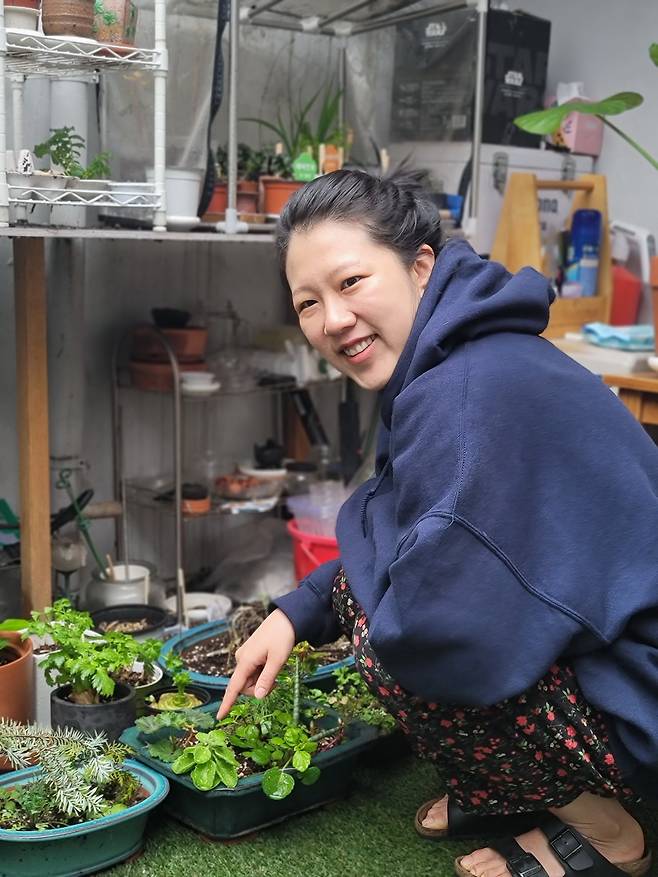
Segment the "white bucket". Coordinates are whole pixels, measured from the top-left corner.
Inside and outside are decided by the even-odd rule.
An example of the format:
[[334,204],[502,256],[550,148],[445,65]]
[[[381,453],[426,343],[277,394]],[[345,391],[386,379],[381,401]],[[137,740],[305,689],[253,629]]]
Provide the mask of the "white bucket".
[[[190,227],[198,223],[197,213],[203,176],[203,171],[194,169],[166,168],[165,173],[165,188],[167,219],[168,224],[181,225],[187,220]],[[154,170],[150,167],[146,172],[148,182],[154,182]]]

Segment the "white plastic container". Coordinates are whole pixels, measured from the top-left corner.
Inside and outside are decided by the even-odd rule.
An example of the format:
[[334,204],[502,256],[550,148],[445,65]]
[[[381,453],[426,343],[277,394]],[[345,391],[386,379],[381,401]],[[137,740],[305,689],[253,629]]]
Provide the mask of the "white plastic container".
[[[203,171],[194,169],[172,168],[165,168],[165,188],[167,219],[167,227],[178,230],[191,229],[200,222],[197,214],[203,177]],[[146,172],[148,182],[154,182],[154,170],[150,167]]]

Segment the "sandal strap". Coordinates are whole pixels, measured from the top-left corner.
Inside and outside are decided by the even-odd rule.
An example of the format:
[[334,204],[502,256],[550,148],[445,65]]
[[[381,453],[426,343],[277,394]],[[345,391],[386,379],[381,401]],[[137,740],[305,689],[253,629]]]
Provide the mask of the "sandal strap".
[[448,820],[448,834],[451,838],[487,836],[521,834],[534,828],[539,818],[544,815],[543,812],[534,812],[505,815],[484,815],[464,812],[449,795],[447,812]]
[[626,873],[606,859],[575,829],[567,825],[558,818],[550,814],[546,814],[538,823],[537,827],[544,833],[553,852],[562,865],[565,871],[565,877],[572,877],[592,868],[591,877],[627,877]]
[[507,869],[513,877],[548,877],[547,873],[535,856],[527,852],[512,838],[508,838],[489,845],[498,852],[505,858]]

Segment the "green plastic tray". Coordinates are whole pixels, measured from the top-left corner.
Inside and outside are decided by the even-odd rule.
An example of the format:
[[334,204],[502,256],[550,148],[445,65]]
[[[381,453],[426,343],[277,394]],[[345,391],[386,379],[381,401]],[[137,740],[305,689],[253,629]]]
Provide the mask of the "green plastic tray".
[[[263,793],[260,785],[262,774],[256,774],[240,780],[235,789],[218,788],[208,792],[199,792],[188,777],[175,775],[169,765],[150,756],[137,728],[133,727],[125,731],[120,740],[134,749],[136,758],[166,776],[170,784],[170,793],[163,807],[172,817],[199,832],[213,839],[230,839],[253,832],[346,795],[352,786],[355,764],[362,750],[371,745],[378,733],[362,723],[347,727],[348,739],[338,747],[314,756],[312,762],[322,770],[317,782],[309,787],[297,782],[293,791],[286,799],[273,801]],[[204,707],[204,711],[216,711],[218,703]]]

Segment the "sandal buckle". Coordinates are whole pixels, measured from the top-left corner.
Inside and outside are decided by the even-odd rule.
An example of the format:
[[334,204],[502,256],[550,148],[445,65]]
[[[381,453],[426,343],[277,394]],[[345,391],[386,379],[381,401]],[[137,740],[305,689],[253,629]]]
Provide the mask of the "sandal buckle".
[[521,855],[514,857],[508,859],[506,863],[508,871],[515,877],[532,877],[543,870],[542,866],[533,855],[526,853],[525,855]]
[[550,841],[550,845],[561,860],[566,861],[574,855],[581,851],[584,848],[578,839],[569,828],[566,828]]

